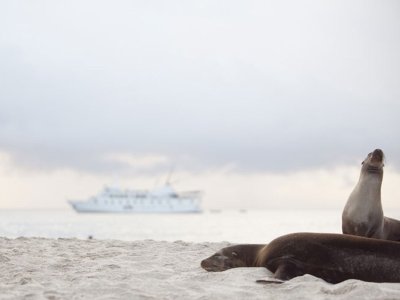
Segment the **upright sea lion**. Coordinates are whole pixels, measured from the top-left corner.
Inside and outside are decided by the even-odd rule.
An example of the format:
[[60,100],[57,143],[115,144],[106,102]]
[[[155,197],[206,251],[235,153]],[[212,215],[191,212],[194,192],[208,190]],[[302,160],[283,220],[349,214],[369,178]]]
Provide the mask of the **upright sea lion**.
[[384,216],[381,201],[381,187],[383,178],[384,154],[382,150],[376,149],[368,155],[362,163],[361,174],[358,182],[349,197],[342,214],[342,229],[343,233],[388,240],[400,241],[400,221],[393,219]]
[[[338,283],[350,279],[357,279],[372,282],[400,282],[400,243],[396,242],[343,234],[309,233],[294,233],[277,238],[267,245],[239,245],[225,248],[201,262],[201,266],[208,271],[220,271],[236,267],[265,267],[273,273],[274,278],[281,280],[288,280],[301,275],[308,274],[318,277],[330,283]],[[225,257],[221,261],[221,255]],[[220,265],[220,261],[225,262]],[[231,265],[230,260],[234,261]]]

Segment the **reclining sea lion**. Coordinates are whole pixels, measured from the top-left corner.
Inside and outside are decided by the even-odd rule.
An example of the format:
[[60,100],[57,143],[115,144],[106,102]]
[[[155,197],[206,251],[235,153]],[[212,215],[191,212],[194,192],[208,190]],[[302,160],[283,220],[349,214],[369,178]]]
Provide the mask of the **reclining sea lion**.
[[[338,283],[350,279],[357,279],[372,282],[400,282],[400,243],[396,242],[343,234],[311,233],[295,233],[279,237],[267,245],[261,245],[243,244],[224,248],[201,262],[201,266],[208,271],[222,271],[237,267],[265,267],[272,272],[275,279],[282,280],[288,280],[301,275],[308,274],[318,277],[330,283]],[[274,279],[262,282],[274,282]]]

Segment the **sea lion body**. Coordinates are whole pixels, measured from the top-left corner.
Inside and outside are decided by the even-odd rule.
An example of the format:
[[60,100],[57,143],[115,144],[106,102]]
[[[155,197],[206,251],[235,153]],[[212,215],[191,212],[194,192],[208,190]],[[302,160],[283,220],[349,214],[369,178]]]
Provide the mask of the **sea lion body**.
[[[301,275],[308,274],[318,277],[330,283],[338,283],[350,279],[356,279],[373,282],[400,282],[400,243],[396,242],[355,236],[343,234],[309,233],[294,233],[277,238],[267,245],[263,246],[247,245],[240,245],[241,253],[255,253],[255,256],[240,260],[249,264],[239,266],[256,267],[265,267],[273,273],[274,278],[281,280],[288,280]],[[211,263],[213,255],[202,262],[202,267]],[[246,247],[252,250],[246,251]],[[226,252],[223,248],[221,253]]]
[[383,177],[384,158],[384,154],[381,149],[377,149],[368,154],[367,158],[363,161],[359,180],[349,197],[342,214],[342,229],[343,233],[380,239],[400,241],[400,221],[394,219],[388,218],[384,216],[381,201],[381,189]]
[[373,282],[400,282],[400,243],[390,241],[340,234],[302,233],[296,233],[277,238],[273,241],[259,253],[257,260],[259,264],[264,264],[270,271],[274,273],[274,277],[282,280],[286,280],[306,274],[310,274],[331,283],[338,283],[350,279],[356,279]]

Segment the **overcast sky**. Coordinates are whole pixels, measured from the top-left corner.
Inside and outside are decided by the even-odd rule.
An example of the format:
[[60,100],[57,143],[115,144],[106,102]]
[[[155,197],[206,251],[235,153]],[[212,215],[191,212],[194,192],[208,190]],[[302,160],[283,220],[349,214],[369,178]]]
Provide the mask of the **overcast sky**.
[[[210,181],[210,170],[228,170],[236,175],[267,174],[274,176],[348,166],[353,168],[370,151],[378,147],[384,150],[395,175],[400,169],[399,115],[400,111],[400,3],[395,1],[105,1],[15,1],[0,1],[0,148],[4,178],[9,178],[9,169],[38,177],[47,171],[49,181],[54,171],[68,170],[79,177],[83,174],[97,177],[99,183],[112,175],[153,176],[164,174],[172,167],[186,174],[202,174],[203,185]],[[24,186],[21,173],[13,178],[14,189]],[[71,188],[59,182],[61,190]],[[16,193],[9,186],[9,198]]]

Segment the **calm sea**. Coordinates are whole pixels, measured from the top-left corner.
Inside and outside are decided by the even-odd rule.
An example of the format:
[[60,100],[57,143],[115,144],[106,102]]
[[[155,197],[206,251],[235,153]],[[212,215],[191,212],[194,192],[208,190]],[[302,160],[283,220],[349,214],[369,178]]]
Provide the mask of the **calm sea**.
[[84,239],[91,237],[99,239],[139,240],[148,239],[170,241],[181,240],[195,242],[214,242],[227,241],[235,243],[265,243],[280,235],[295,232],[328,232],[341,233],[341,210],[279,210],[206,212],[199,214],[80,214],[67,210],[0,210],[0,236],[14,238],[22,236],[28,237],[68,238],[73,237]]

